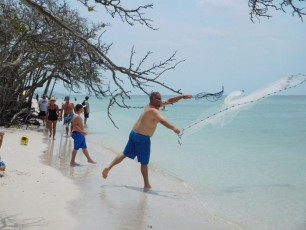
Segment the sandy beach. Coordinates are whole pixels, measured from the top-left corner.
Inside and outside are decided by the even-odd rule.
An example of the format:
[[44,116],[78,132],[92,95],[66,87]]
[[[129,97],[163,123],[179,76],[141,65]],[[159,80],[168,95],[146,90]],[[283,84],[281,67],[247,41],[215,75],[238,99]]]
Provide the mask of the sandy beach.
[[[139,170],[139,165],[136,161],[126,160],[120,165],[111,171],[107,180],[101,179],[101,170],[115,157],[114,153],[106,149],[93,145],[88,148],[93,159],[97,161],[96,165],[88,164],[80,151],[77,156],[77,161],[82,165],[77,167],[70,167],[69,163],[73,142],[71,138],[62,137],[59,130],[55,141],[49,139],[46,131],[42,128],[38,131],[4,129],[5,133],[4,141],[0,152],[2,159],[6,164],[6,172],[0,179],[0,229],[171,229],[245,229],[234,223],[229,222],[205,209],[197,197],[197,191],[186,186],[182,186],[181,181],[150,169],[150,178],[153,189],[144,193],[142,186],[143,182]],[[22,135],[27,135],[30,142],[26,145],[20,145],[20,139]]]
[[[4,139],[0,153],[2,159],[6,164],[6,170],[4,174],[0,179],[0,229],[74,229],[76,220],[69,212],[67,208],[70,202],[80,196],[80,192],[77,186],[70,180],[62,176],[60,172],[53,168],[42,164],[40,158],[47,146],[43,141],[43,136],[41,132],[25,130],[1,129],[5,134]],[[20,138],[24,135],[28,136],[29,141],[27,145],[20,145]]]

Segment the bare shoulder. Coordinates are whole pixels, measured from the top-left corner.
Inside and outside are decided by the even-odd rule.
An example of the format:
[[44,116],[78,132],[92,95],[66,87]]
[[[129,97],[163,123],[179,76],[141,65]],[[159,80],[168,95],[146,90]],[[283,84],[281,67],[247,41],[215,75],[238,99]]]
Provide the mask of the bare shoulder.
[[148,106],[147,106],[145,110],[146,113],[155,114],[159,114],[160,113],[158,109]]
[[82,118],[78,115],[73,115],[73,120],[76,121],[80,121],[81,119]]

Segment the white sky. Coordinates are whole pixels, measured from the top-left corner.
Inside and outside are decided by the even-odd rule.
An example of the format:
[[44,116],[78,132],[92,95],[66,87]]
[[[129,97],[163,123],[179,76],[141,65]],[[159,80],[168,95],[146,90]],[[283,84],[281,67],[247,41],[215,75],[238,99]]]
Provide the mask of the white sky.
[[[176,89],[182,89],[183,93],[195,94],[201,92],[217,92],[224,86],[225,94],[242,89],[248,94],[285,76],[299,73],[306,74],[306,25],[297,16],[293,17],[289,8],[287,13],[277,12],[269,19],[262,18],[254,23],[250,20],[248,4],[246,0],[177,0],[173,1],[159,0],[126,0],[121,3],[133,6],[152,2],[155,6],[147,11],[146,16],[153,20],[153,26],[160,29],[153,31],[144,26],[138,25],[131,27],[126,23],[122,23],[119,18],[113,19],[97,4],[92,0],[88,5],[96,5],[95,12],[88,12],[86,8],[80,5],[76,4],[76,0],[69,0],[71,7],[79,10],[80,14],[96,22],[110,22],[111,25],[103,37],[107,43],[114,42],[110,53],[112,58],[121,65],[127,66],[129,62],[129,55],[133,44],[139,57],[145,56],[147,51],[153,51],[151,63],[166,59],[174,52],[178,51],[177,60],[187,59],[175,69],[165,74],[163,81]],[[295,88],[287,90],[286,94],[306,94],[306,83]]]

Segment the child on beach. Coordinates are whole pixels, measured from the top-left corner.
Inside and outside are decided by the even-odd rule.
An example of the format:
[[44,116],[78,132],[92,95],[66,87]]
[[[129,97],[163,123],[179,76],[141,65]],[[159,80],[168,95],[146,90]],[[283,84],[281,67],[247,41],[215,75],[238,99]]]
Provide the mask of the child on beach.
[[183,95],[170,98],[168,100],[164,101],[161,100],[161,96],[159,92],[152,92],[150,95],[150,102],[145,108],[143,112],[136,123],[134,124],[133,129],[130,133],[128,142],[124,150],[121,154],[114,158],[110,165],[103,170],[102,173],[103,178],[106,179],[111,168],[116,165],[120,163],[126,157],[133,159],[137,156],[138,161],[141,163],[141,172],[143,177],[144,183],[144,189],[150,189],[151,187],[148,176],[148,166],[150,155],[150,138],[154,133],[158,123],[160,123],[169,129],[173,130],[176,134],[180,134],[180,130],[166,120],[161,114],[159,110],[162,107],[168,104],[172,104],[182,99],[187,99],[192,98],[192,95]]
[[86,131],[84,129],[83,121],[80,115],[83,111],[84,110],[83,105],[79,104],[78,103],[75,107],[75,113],[72,120],[72,137],[74,141],[74,150],[73,148],[70,164],[72,166],[78,166],[79,164],[75,162],[76,154],[77,156],[77,151],[81,148],[89,163],[95,164],[96,162],[91,159],[87,150],[86,140],[85,136],[87,135]]

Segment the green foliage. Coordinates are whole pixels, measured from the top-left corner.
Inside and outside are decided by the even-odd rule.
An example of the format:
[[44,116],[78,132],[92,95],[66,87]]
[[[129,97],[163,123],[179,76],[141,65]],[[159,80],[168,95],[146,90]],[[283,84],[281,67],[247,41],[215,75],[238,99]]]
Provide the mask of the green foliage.
[[20,21],[17,15],[12,16],[14,17],[9,18],[9,20],[12,26],[16,31],[20,32],[24,32],[26,30],[26,26],[22,23]]

